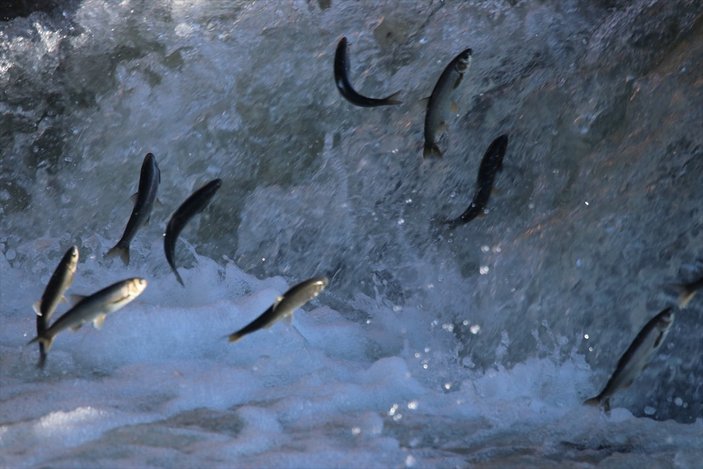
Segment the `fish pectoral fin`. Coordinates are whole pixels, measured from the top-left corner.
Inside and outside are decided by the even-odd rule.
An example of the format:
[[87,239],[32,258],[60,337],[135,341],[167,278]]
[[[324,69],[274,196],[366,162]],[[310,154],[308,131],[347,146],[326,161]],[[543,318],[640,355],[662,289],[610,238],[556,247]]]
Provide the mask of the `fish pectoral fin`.
[[96,329],[101,329],[104,323],[106,318],[106,314],[100,314],[93,320],[93,324]]
[[653,348],[656,349],[660,346],[663,340],[664,336],[664,332],[659,332],[659,333],[653,345]]
[[461,82],[463,78],[463,74],[460,74],[455,81],[453,87],[453,89],[456,89],[459,85]]
[[134,193],[130,198],[130,200],[133,206],[136,205],[138,194],[139,193]]
[[37,300],[37,301],[33,303],[33,309],[36,315],[38,316],[42,316],[41,309],[41,300]]
[[73,326],[72,325],[70,329],[73,331],[77,331],[81,328],[83,324],[81,323],[78,324]]
[[85,297],[86,299],[86,295],[75,294],[71,294],[70,297],[70,303],[72,306],[83,300]]

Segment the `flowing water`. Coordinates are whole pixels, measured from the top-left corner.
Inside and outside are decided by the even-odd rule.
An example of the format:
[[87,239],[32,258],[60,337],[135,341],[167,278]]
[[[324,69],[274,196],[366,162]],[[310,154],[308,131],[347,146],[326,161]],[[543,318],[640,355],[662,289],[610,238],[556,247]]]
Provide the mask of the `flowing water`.
[[[601,390],[623,352],[646,321],[677,299],[670,284],[697,279],[703,271],[703,3],[693,0],[508,1],[360,2],[335,0],[266,2],[207,0],[108,1],[74,0],[23,16],[4,13],[0,34],[0,465],[8,467],[220,466],[227,467],[592,467],[697,467],[703,457],[703,298],[680,311],[663,347],[633,385],[615,395],[610,415],[581,403]],[[33,307],[63,253],[74,243],[82,254],[71,293],[90,293],[124,277],[143,276],[150,282],[143,296],[108,318],[101,331],[88,327],[58,335],[43,370],[37,369]],[[442,159],[422,160],[425,101],[446,63],[467,46],[473,48],[473,61],[455,95],[458,111],[447,123]],[[151,219],[132,242],[130,265],[102,256],[120,237],[129,217],[143,157],[153,151],[162,172],[159,194]],[[327,289],[292,318],[230,344],[224,337],[262,313],[280,293],[306,278],[326,274],[332,279]],[[437,222],[460,215],[471,200],[481,157],[493,138],[508,133],[508,150],[485,216],[451,231]],[[171,213],[194,190],[215,177],[224,183],[211,203],[182,233],[176,256],[186,287],[178,285],[164,258],[162,233]],[[335,89],[332,67],[336,43],[348,37],[351,83],[366,96],[382,97],[401,89],[401,105],[370,109],[351,106]]]

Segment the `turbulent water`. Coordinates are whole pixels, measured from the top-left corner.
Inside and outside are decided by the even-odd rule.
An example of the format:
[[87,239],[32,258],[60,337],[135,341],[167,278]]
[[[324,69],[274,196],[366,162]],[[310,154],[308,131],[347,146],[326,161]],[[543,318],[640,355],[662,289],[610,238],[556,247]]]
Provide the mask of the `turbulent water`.
[[[500,467],[626,466],[696,467],[703,457],[703,297],[680,311],[662,349],[632,386],[616,394],[610,415],[581,404],[603,387],[623,351],[648,320],[677,299],[671,284],[694,280],[703,274],[703,3],[696,1],[471,1],[370,3],[338,0],[262,2],[202,0],[123,1],[77,0],[39,11],[1,12],[0,47],[0,465],[11,467],[215,466],[262,467]],[[62,255],[74,243],[82,255],[71,292],[89,293],[129,276],[144,276],[150,283],[143,296],[110,317],[100,331],[88,327],[58,335],[44,370],[37,369],[33,307]],[[454,95],[459,110],[447,123],[441,159],[422,160],[425,102],[445,64],[466,47],[473,48],[472,64]],[[323,273],[332,279],[326,291],[292,318],[229,345],[224,337],[254,318],[291,285]],[[132,241],[130,265],[102,256],[119,239],[129,217],[143,157],[153,151],[162,172],[152,219]],[[508,134],[508,150],[485,216],[450,231],[438,221],[461,215],[471,200],[481,157],[493,138]],[[215,177],[224,182],[208,208],[185,228],[175,253],[186,288],[179,286],[164,259],[162,233],[171,213],[194,190]],[[335,47],[342,36],[348,37],[351,83],[366,96],[382,97],[401,89],[401,105],[370,109],[353,107],[335,89],[332,70]]]

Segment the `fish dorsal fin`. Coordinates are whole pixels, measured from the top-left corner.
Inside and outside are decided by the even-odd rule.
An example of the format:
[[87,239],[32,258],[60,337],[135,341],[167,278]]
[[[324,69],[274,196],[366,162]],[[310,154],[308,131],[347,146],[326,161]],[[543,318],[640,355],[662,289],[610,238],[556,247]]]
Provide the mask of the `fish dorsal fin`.
[[106,318],[106,314],[100,314],[93,320],[93,324],[96,329],[101,329],[104,323]]
[[87,297],[87,295],[75,294],[71,294],[70,297],[70,303],[73,307],[75,305]]
[[33,303],[33,309],[36,315],[38,316],[42,316],[41,309],[41,300],[37,300],[37,301]]

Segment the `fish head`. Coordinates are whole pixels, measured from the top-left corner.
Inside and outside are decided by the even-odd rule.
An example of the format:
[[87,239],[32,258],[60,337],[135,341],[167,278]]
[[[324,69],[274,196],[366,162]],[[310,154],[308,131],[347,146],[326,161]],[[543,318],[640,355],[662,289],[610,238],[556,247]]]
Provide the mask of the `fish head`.
[[68,263],[69,270],[73,273],[75,273],[79,259],[79,251],[77,246],[73,245],[69,250],[68,252],[69,260],[69,265]]
[[313,279],[311,283],[312,293],[313,298],[317,296],[325,289],[329,282],[328,278],[324,276],[318,277]]
[[127,292],[129,297],[133,298],[141,294],[145,289],[147,285],[147,281],[142,278],[132,278],[127,285]]
[[462,74],[466,71],[469,66],[471,61],[472,49],[468,48],[460,53],[457,58],[455,66],[458,73]]

